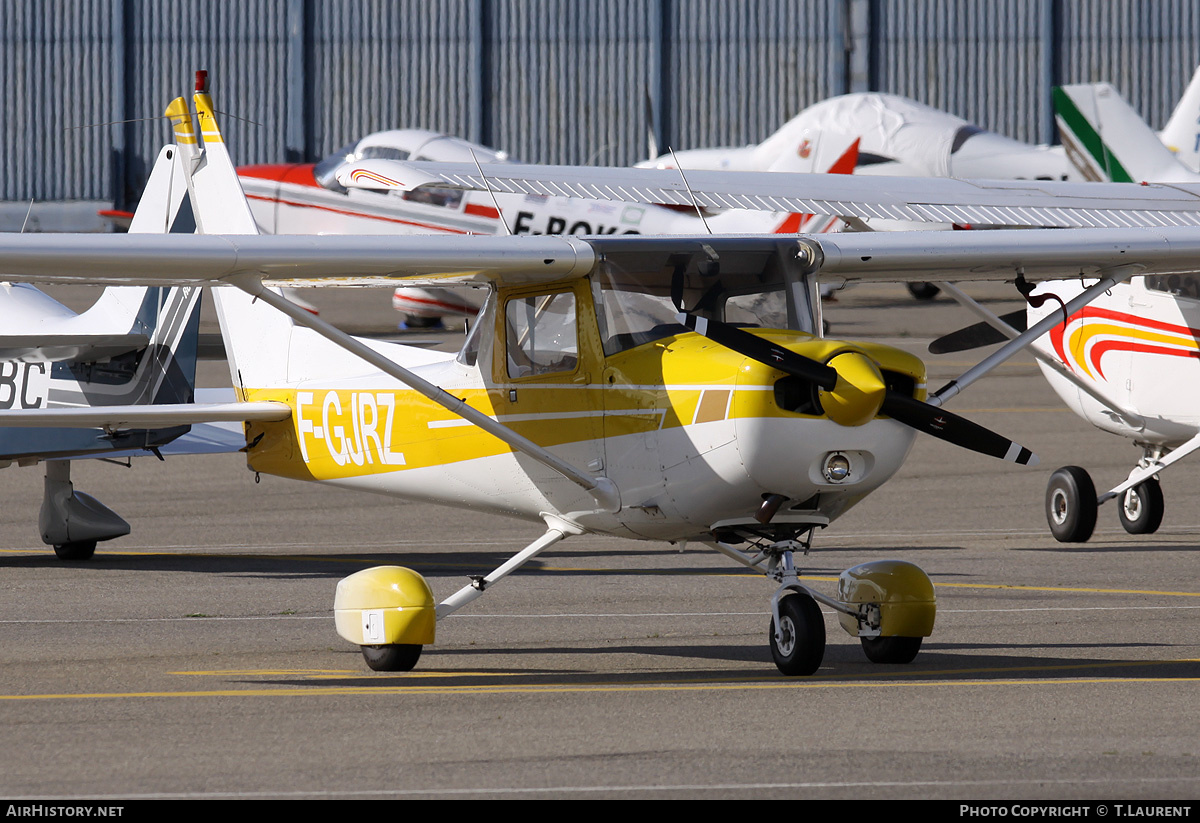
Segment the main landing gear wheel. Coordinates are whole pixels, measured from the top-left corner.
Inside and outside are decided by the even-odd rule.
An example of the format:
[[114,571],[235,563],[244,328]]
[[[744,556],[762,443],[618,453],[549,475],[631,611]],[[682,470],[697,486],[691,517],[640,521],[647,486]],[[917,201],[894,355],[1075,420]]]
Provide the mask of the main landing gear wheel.
[[782,598],[779,603],[780,619],[780,638],[776,640],[775,621],[771,620],[769,628],[769,639],[772,656],[781,673],[790,676],[810,675],[817,671],[822,661],[826,642],[824,619],[815,601],[806,594],[794,593]]
[[416,665],[421,655],[423,646],[417,645],[398,644],[393,645],[362,646],[361,650],[368,667],[375,671],[396,672],[411,671]]
[[906,664],[912,662],[920,650],[923,637],[913,637],[890,636],[872,638],[864,637],[860,638],[864,652],[871,662],[879,664]]
[[97,544],[95,540],[89,541],[79,541],[57,544],[53,546],[56,555],[60,560],[75,561],[89,560],[93,557]]
[[1097,516],[1097,498],[1094,483],[1086,471],[1078,466],[1067,466],[1059,469],[1053,473],[1048,484],[1045,503],[1047,520],[1053,536],[1060,542],[1086,542],[1094,532]]
[[1161,524],[1164,513],[1164,498],[1157,478],[1151,477],[1122,494],[1118,511],[1120,521],[1125,530],[1131,534],[1150,534],[1155,532]]
[[909,292],[916,299],[922,301],[928,301],[934,299],[940,292],[940,287],[932,283],[926,282],[911,282],[906,284]]

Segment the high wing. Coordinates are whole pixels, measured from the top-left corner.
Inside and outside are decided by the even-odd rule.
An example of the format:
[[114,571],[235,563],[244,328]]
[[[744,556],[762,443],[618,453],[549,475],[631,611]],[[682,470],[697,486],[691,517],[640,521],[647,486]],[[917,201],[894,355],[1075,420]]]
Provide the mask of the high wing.
[[[559,236],[473,237],[412,236],[22,235],[0,235],[0,269],[13,278],[31,282],[166,285],[221,284],[249,276],[276,284],[360,285],[405,282],[420,284],[538,283],[586,276],[609,248],[674,248],[700,250],[710,237],[563,237]],[[1007,230],[963,232],[849,233],[787,240],[761,235],[736,238],[740,249],[774,249],[782,242],[791,242],[816,273],[848,280],[1012,280],[1019,271],[1037,279],[1091,277],[1116,267],[1134,267],[1143,274],[1188,272],[1200,269],[1200,226],[1171,228],[1069,229],[1051,231]]]
[[1075,183],[1046,181],[999,181],[888,177],[885,183],[870,177],[771,172],[686,171],[686,181],[678,170],[456,163],[415,163],[375,158],[346,165],[337,175],[342,185],[406,190],[428,186],[722,209],[746,209],[924,222],[1001,226],[1106,227],[1200,225],[1200,184],[1156,185]]

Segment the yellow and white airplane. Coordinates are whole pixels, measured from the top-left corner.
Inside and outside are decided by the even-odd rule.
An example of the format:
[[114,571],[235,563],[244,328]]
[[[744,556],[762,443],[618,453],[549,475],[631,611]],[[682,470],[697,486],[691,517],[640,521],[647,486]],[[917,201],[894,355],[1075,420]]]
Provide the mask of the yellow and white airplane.
[[[1030,450],[944,410],[942,404],[1058,322],[1048,318],[932,396],[920,360],[891,346],[823,338],[816,277],[911,280],[1097,276],[1099,281],[1067,306],[1072,310],[1136,272],[1188,271],[1200,254],[1200,193],[1122,186],[1064,194],[1016,184],[981,185],[957,181],[899,181],[886,192],[855,189],[852,177],[833,175],[832,195],[815,193],[816,178],[771,178],[752,195],[738,194],[753,178],[683,189],[670,177],[636,186],[638,195],[668,202],[759,201],[770,211],[873,215],[945,222],[1056,222],[1128,225],[1135,197],[1145,222],[1190,227],[1041,232],[931,232],[780,237],[439,237],[259,236],[217,127],[210,98],[202,89],[195,97],[200,137],[182,98],[168,109],[199,235],[0,236],[0,269],[34,282],[211,286],[240,402],[235,409],[194,404],[126,408],[83,424],[115,431],[161,419],[246,420],[246,454],[251,469],[281,476],[489,511],[542,523],[543,533],[515,556],[437,604],[421,576],[394,566],[366,570],[341,581],[335,605],[337,631],[358,646],[372,669],[410,670],[443,620],[548,547],[587,531],[655,541],[699,541],[764,574],[776,584],[768,641],[781,672],[808,675],[821,664],[826,639],[818,602],[836,611],[843,626],[876,662],[909,662],[933,628],[936,605],[929,577],[904,561],[875,561],[845,571],[832,597],[801,583],[796,560],[826,526],[896,473],[919,431],[1019,465],[1035,462]],[[276,285],[400,282],[422,285],[485,285],[490,293],[478,322],[457,356],[350,337],[283,297]],[[70,426],[64,411],[0,412],[0,425]],[[389,166],[386,177],[446,187],[447,176]],[[625,185],[606,168],[592,188]]]

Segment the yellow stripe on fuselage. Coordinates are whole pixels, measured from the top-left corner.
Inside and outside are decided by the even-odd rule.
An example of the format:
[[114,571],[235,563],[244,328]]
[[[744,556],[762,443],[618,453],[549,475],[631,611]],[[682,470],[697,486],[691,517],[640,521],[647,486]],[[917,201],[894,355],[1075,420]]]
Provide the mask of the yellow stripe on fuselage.
[[[577,382],[584,373],[520,380],[491,388],[455,389],[453,393],[475,409],[490,416],[544,448],[743,418],[805,418],[776,404],[773,386],[784,374],[690,333],[608,357],[600,381]],[[386,388],[340,389],[246,389],[244,399],[286,402],[294,410],[291,419],[277,423],[252,422],[247,429],[250,468],[263,472],[304,479],[327,480],[429,467],[489,457],[512,451],[505,443],[473,426],[417,392],[392,385]],[[918,358],[890,347],[856,345],[887,369],[911,374],[919,385],[924,385],[924,367]],[[847,344],[814,339],[811,353],[825,358]]]

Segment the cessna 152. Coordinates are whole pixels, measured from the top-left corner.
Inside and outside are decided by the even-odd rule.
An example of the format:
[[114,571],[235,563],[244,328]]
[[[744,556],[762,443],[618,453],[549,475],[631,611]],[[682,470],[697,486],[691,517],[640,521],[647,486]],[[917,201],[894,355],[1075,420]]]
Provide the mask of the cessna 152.
[[[942,404],[1058,322],[1048,318],[932,396],[920,360],[888,346],[826,339],[820,333],[816,275],[848,279],[1008,279],[1020,270],[1037,277],[1099,276],[1100,281],[1066,307],[1071,311],[1135,272],[1167,273],[1194,268],[1200,243],[1200,193],[1180,188],[1101,186],[1047,193],[1032,185],[896,179],[885,193],[845,176],[826,176],[826,194],[814,194],[813,178],[701,180],[698,187],[680,187],[673,174],[640,170],[570,170],[585,181],[543,185],[487,175],[487,185],[632,193],[657,201],[935,221],[1124,226],[1141,222],[1177,228],[1039,232],[934,232],[778,237],[259,237],[229,160],[206,92],[196,94],[202,149],[182,98],[168,109],[199,235],[0,236],[0,268],[34,282],[213,286],[234,383],[243,401],[235,411],[192,404],[147,407],[88,422],[115,432],[170,412],[178,418],[246,420],[247,463],[258,472],[480,509],[544,523],[545,533],[506,563],[435,605],[423,578],[399,567],[372,568],[341,581],[335,605],[336,625],[375,669],[410,670],[443,619],[554,543],[586,531],[661,541],[699,540],[777,582],[768,641],[781,672],[811,674],[821,663],[826,637],[818,602],[832,608],[874,661],[907,663],[933,628],[936,604],[929,578],[912,564],[878,560],[846,571],[833,598],[802,584],[794,561],[813,536],[896,472],[918,431],[1015,463],[1033,463],[1029,450],[940,408]],[[457,356],[349,337],[286,299],[271,284],[382,282],[398,278],[421,285],[486,284],[490,293],[480,319]],[[466,179],[371,159],[363,172],[446,188]],[[5,425],[68,425],[58,409],[0,413]]]

